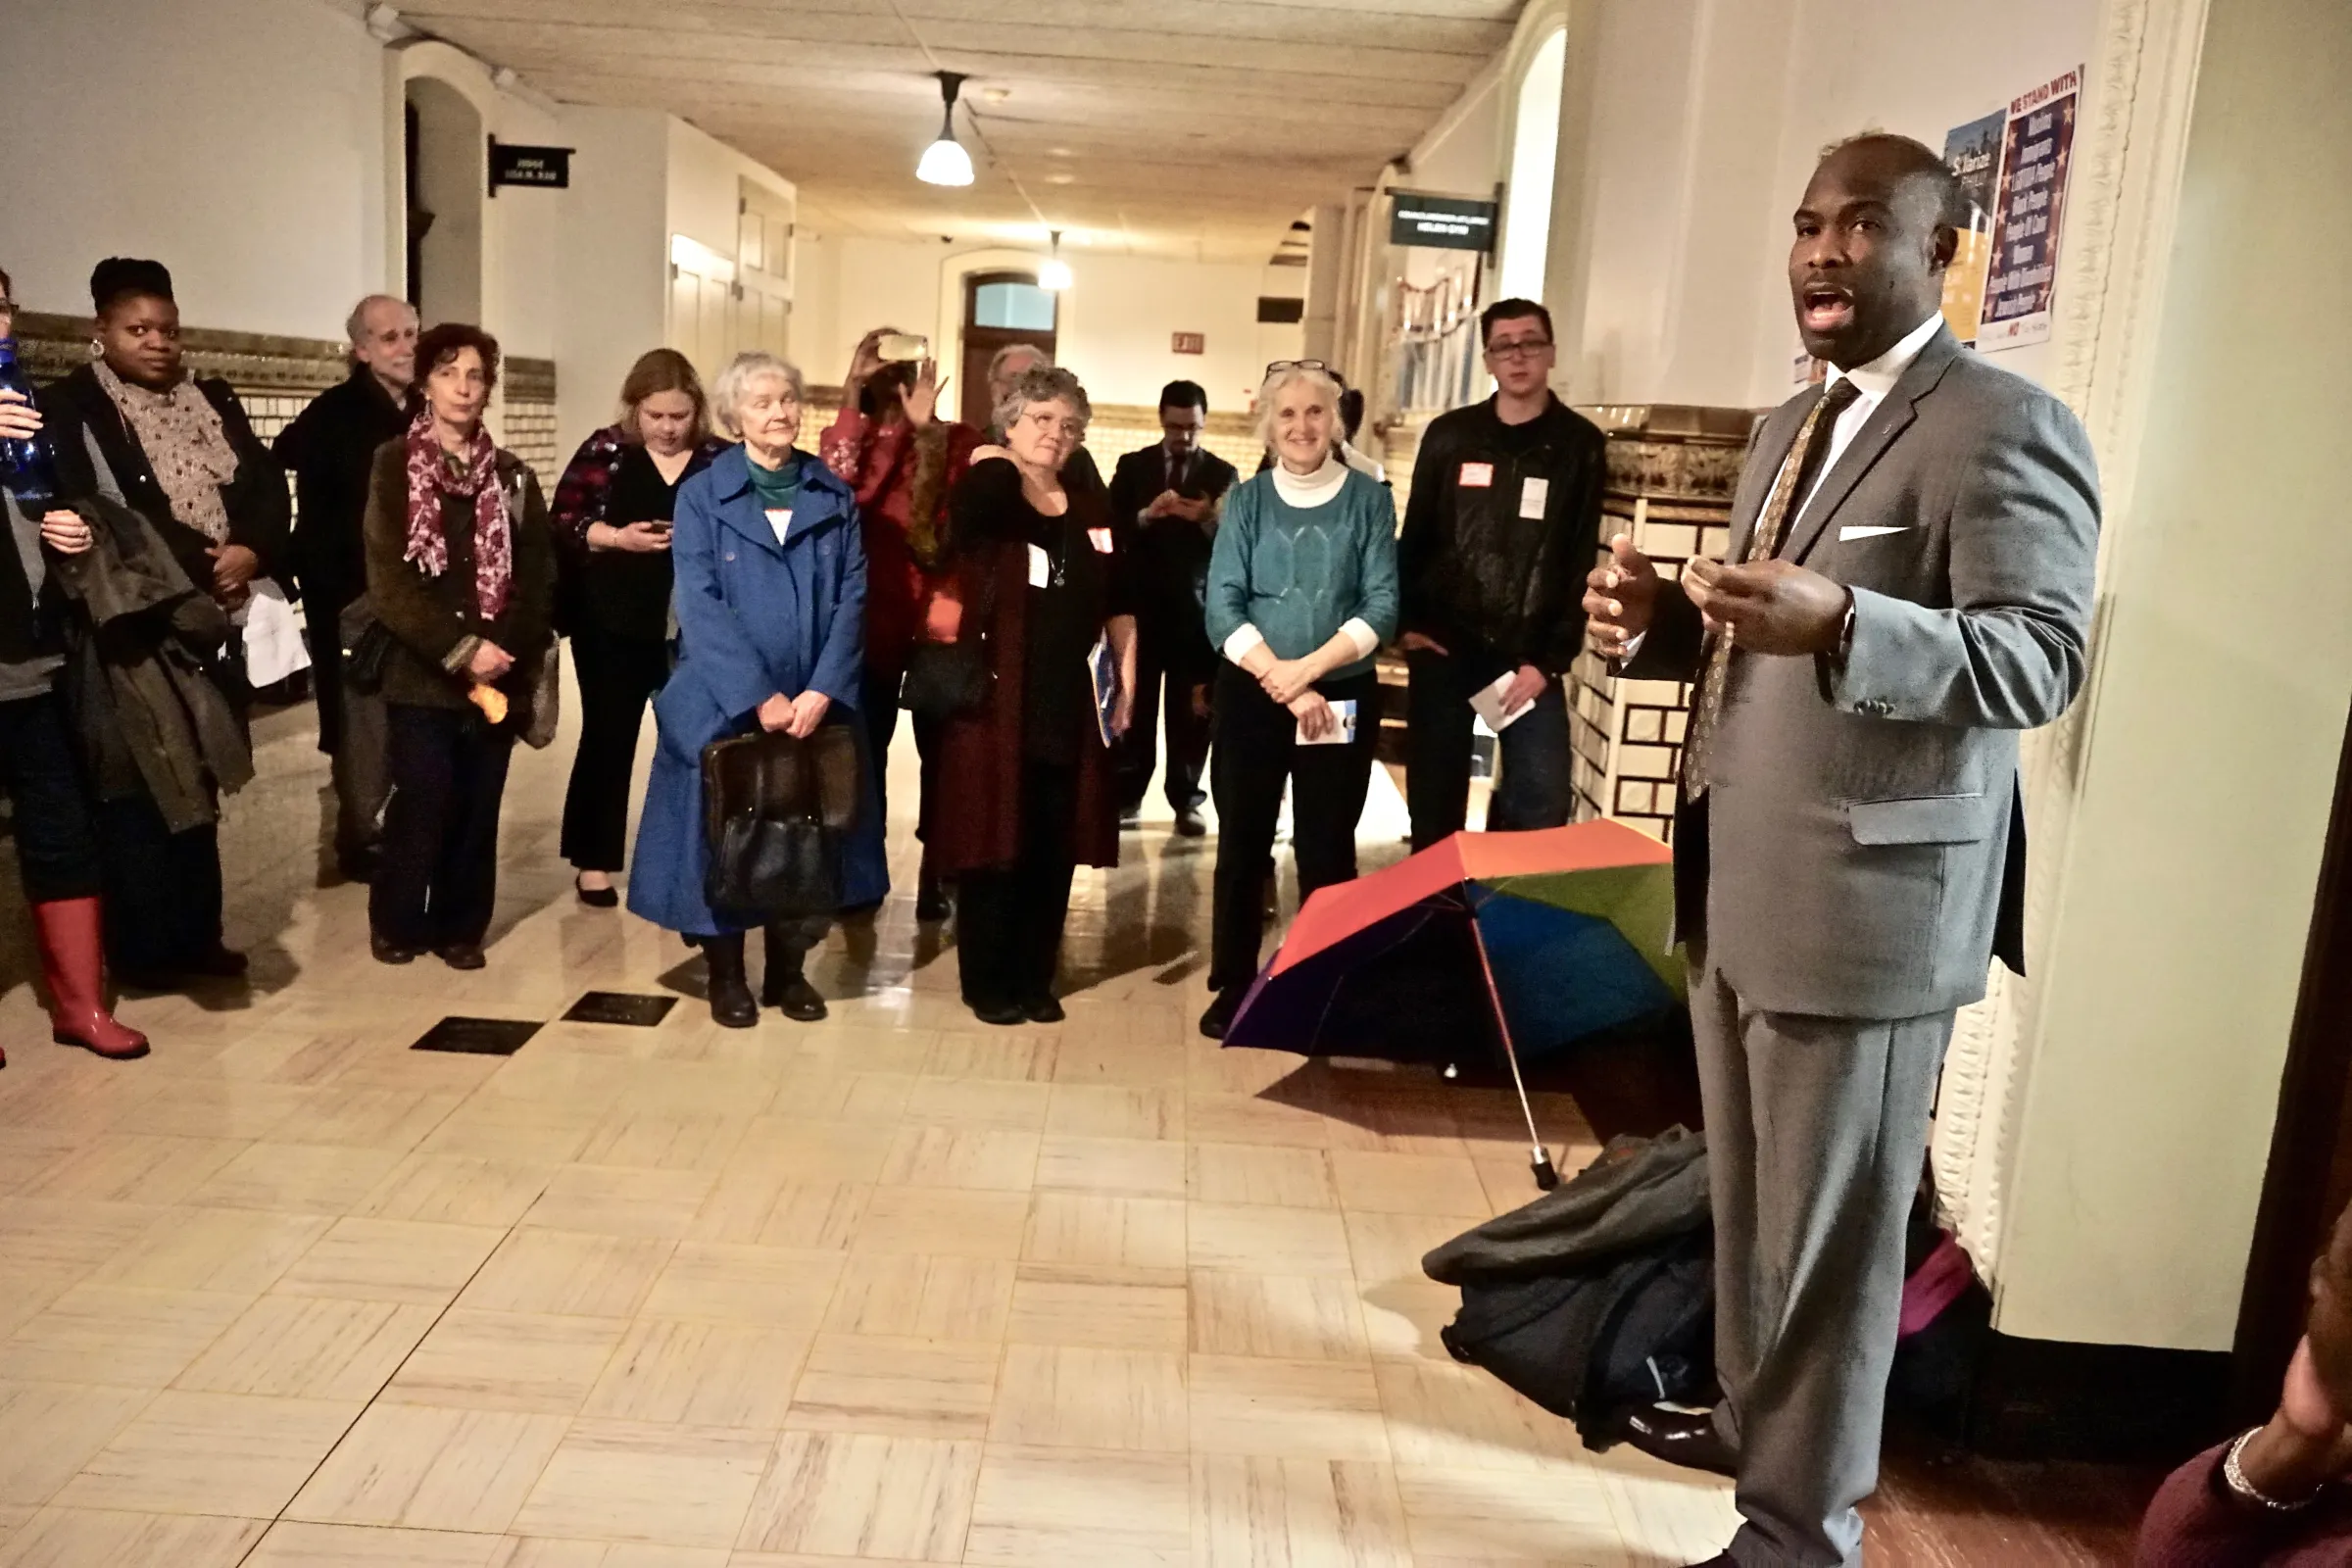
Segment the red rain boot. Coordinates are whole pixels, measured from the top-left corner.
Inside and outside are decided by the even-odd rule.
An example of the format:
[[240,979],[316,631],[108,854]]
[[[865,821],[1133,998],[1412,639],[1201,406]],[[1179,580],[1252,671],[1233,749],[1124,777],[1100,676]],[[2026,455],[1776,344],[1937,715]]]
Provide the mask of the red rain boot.
[[54,1041],[81,1047],[107,1059],[128,1060],[149,1054],[146,1036],[118,1022],[106,1007],[103,979],[100,900],[92,898],[33,904],[44,976],[49,991]]

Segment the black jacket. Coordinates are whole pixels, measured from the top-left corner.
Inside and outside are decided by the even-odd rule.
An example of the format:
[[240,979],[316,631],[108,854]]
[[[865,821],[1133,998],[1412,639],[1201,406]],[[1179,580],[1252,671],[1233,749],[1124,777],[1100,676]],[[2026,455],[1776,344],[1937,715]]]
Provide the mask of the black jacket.
[[[1583,585],[1598,547],[1605,438],[1598,428],[1552,398],[1530,443],[1509,443],[1493,399],[1444,415],[1430,424],[1419,447],[1398,551],[1402,629],[1430,636],[1457,657],[1485,665],[1483,679],[1528,663],[1555,675],[1567,670],[1581,647],[1584,633]],[[1529,480],[1547,486],[1539,517],[1521,515]]]
[[[1200,525],[1172,515],[1140,523],[1140,514],[1166,486],[1165,447],[1157,444],[1119,457],[1108,488],[1112,522],[1132,543],[1136,561],[1137,604],[1141,634],[1161,644],[1155,655],[1169,666],[1203,681],[1213,676],[1216,660],[1202,624],[1205,575],[1213,544],[1214,520]],[[1232,464],[1203,449],[1193,454],[1180,494],[1188,498],[1220,501],[1240,476]]]
[[319,394],[279,435],[271,448],[276,459],[294,477],[297,511],[291,545],[291,567],[314,614],[332,614],[367,587],[363,523],[368,502],[372,461],[378,447],[404,434],[410,417],[366,366],[354,366],[346,381]]
[[[140,444],[90,367],[84,366],[43,389],[39,399],[61,482],[70,497],[80,499],[101,495],[85,433],[93,439],[124,500],[153,522],[190,581],[209,587],[213,579],[209,539],[201,530],[176,518]],[[237,397],[224,380],[199,379],[196,385],[218,412],[239,466],[230,482],[220,487],[230,524],[229,541],[252,550],[261,561],[257,575],[278,576],[287,566],[290,507],[284,472],[256,435]]]

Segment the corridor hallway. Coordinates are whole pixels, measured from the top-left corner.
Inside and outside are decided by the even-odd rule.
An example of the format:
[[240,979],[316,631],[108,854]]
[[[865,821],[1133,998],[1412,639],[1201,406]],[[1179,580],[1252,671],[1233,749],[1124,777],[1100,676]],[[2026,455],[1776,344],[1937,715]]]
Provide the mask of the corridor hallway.
[[[654,1029],[553,1021],[590,989],[663,994],[700,976],[673,937],[574,902],[554,843],[571,738],[516,758],[490,967],[473,975],[368,958],[362,886],[316,887],[321,762],[307,708],[260,721],[260,780],[228,805],[229,939],[255,956],[252,991],[129,1000],[123,1013],[158,1040],[152,1058],[120,1066],[46,1042],[22,929],[6,929],[0,1086],[0,1568],[811,1568],[957,1562],[1026,1568],[1399,1568],[1678,1564],[1711,1555],[1735,1526],[1727,1485],[1619,1449],[1587,1455],[1569,1427],[1447,1356],[1436,1337],[1456,1299],[1418,1271],[1426,1248],[1534,1195],[1505,1097],[1400,1072],[1217,1048],[1194,1034],[1213,841],[1180,841],[1149,816],[1116,874],[1082,874],[1067,948],[1068,1022],[1021,1032],[982,1028],[956,1002],[954,951],[912,923],[911,823],[893,823],[896,893],[867,933],[835,934],[812,973],[834,1003],[828,1023],[719,1031],[690,994]],[[1870,1510],[1879,1562],[1990,1567],[2113,1562],[2146,1484],[2095,1470],[1898,1467]],[[544,1023],[511,1058],[413,1052],[410,1044],[446,1013]],[[1400,855],[1401,805],[1382,773],[1361,837],[1368,867]],[[1593,1152],[1574,1102],[1544,1094],[1538,1115],[1567,1172]],[[902,743],[891,799],[912,803],[911,747]]]
[[[954,951],[913,924],[910,822],[893,823],[896,893],[867,933],[836,933],[811,972],[834,1003],[830,1022],[719,1031],[689,996],[655,1029],[550,1021],[509,1059],[408,1050],[444,1013],[553,1021],[591,988],[650,993],[700,975],[672,936],[574,902],[554,846],[568,743],[518,756],[507,809],[500,919],[483,972],[369,961],[361,886],[316,887],[318,759],[307,709],[262,721],[261,781],[228,805],[229,940],[254,954],[252,993],[129,1001],[123,1013],[157,1040],[151,1059],[123,1067],[47,1044],[13,932],[0,1132],[0,1564],[65,1568],[809,1568],[845,1559],[1041,1566],[1682,1561],[1715,1550],[1733,1523],[1726,1489],[1631,1452],[1585,1456],[1567,1426],[1447,1356],[1436,1338],[1455,1297],[1418,1272],[1425,1249],[1534,1193],[1503,1094],[1217,1047],[1194,1034],[1212,846],[1148,826],[1114,875],[1082,875],[1068,944],[1069,1021],[1030,1031],[986,1030],[956,1003]],[[1590,1154],[1574,1104],[1548,1096],[1539,1110],[1568,1169]],[[1381,782],[1366,856],[1395,857],[1400,806]]]

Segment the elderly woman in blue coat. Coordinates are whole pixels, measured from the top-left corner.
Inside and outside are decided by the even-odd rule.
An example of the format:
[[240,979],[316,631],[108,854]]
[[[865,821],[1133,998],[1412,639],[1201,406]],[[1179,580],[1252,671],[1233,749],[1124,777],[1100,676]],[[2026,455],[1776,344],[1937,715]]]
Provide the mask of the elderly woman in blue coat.
[[[860,698],[866,566],[854,493],[820,460],[793,448],[802,420],[804,384],[797,368],[769,353],[741,354],[718,377],[711,400],[722,424],[743,440],[678,490],[671,549],[679,639],[676,668],[655,703],[659,738],[627,898],[631,910],[697,943],[708,956],[711,1016],[724,1027],[750,1027],[763,1003],[802,1022],[821,1019],[827,1006],[804,974],[805,956],[824,934],[825,919],[778,921],[764,928],[766,966],[757,1004],[746,978],[745,930],[712,912],[704,894],[709,856],[704,827],[700,755],[709,742],[760,729],[807,737],[821,724],[850,722]],[[878,903],[888,889],[880,815],[869,771],[859,824],[844,854],[845,898],[850,906]]]

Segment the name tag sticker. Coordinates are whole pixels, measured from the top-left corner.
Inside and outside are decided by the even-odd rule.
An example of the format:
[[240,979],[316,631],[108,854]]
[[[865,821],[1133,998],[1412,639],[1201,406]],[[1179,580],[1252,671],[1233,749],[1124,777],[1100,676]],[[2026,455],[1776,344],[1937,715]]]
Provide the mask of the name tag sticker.
[[1095,551],[1103,554],[1110,554],[1114,550],[1111,530],[1105,527],[1092,527],[1086,530],[1089,541]]
[[1545,515],[1548,494],[1548,479],[1540,477],[1524,478],[1518,511],[1520,518],[1541,520]]
[[1027,546],[1028,574],[1027,579],[1029,586],[1042,589],[1049,586],[1051,567],[1050,558],[1044,548],[1033,543]]
[[1460,466],[1457,482],[1459,486],[1469,488],[1491,488],[1494,481],[1494,465],[1487,463],[1464,462]]

